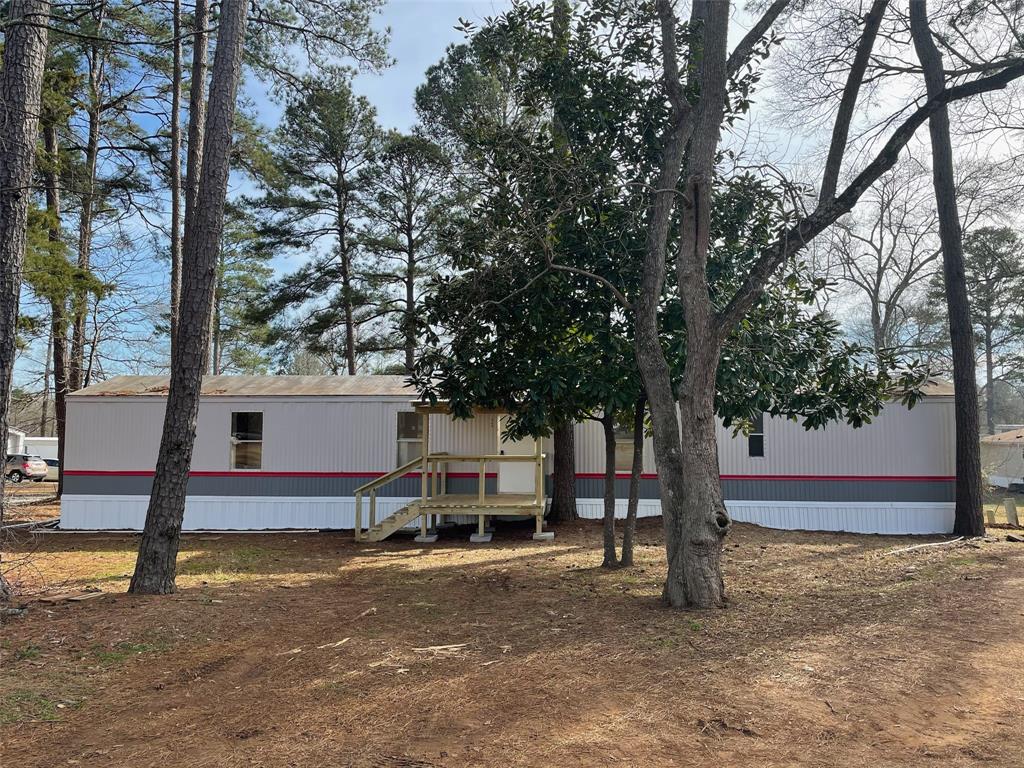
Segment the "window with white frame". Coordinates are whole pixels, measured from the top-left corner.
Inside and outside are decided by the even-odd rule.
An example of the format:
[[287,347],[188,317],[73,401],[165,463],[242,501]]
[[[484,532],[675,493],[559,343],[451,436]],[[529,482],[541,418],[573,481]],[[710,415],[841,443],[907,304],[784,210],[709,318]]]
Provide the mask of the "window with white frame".
[[764,441],[764,415],[762,412],[754,419],[752,431],[748,435],[748,457],[764,457],[765,444]]
[[413,460],[422,456],[423,444],[422,416],[415,412],[398,412],[397,417],[397,466],[401,466]]
[[230,469],[257,470],[262,468],[263,418],[263,412],[244,411],[231,413],[231,432]]

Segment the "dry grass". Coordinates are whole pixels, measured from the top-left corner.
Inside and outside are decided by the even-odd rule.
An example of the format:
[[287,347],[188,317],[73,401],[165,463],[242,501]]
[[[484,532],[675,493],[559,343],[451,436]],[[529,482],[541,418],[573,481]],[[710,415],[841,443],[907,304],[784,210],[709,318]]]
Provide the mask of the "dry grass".
[[117,535],[44,534],[20,586],[26,590],[96,587],[115,594],[82,603],[30,605],[29,614],[4,626],[3,733],[5,765],[396,766],[718,765],[1021,766],[1024,756],[1024,546],[1001,540],[888,554],[917,541],[898,538],[771,531],[740,525],[729,540],[725,565],[733,603],[727,610],[696,614],[669,612],[658,601],[663,558],[657,521],[642,525],[637,568],[610,572],[599,569],[599,528],[588,524],[560,528],[553,544],[533,543],[526,528],[500,528],[490,546],[470,546],[461,535],[425,549],[407,540],[358,547],[341,535],[188,535],[181,550],[179,593],[166,597],[124,596],[137,538]]
[[1024,523],[1024,493],[1016,491],[1010,491],[1006,489],[990,487],[985,495],[984,504],[987,519],[990,512],[993,516],[996,524],[1003,525],[1008,523],[1004,500],[1008,498],[1014,499],[1018,515],[1018,522]]

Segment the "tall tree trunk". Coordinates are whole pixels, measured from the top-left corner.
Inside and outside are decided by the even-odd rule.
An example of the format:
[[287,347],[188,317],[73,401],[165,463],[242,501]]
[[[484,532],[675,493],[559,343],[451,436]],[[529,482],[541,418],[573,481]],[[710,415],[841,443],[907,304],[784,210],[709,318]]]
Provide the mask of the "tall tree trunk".
[[196,0],[194,14],[194,31],[188,107],[189,117],[187,147],[185,187],[185,208],[184,223],[186,231],[193,216],[195,208],[203,156],[204,138],[204,129],[206,122],[206,86],[209,37],[207,30],[210,22],[209,0]]
[[570,420],[557,425],[553,431],[553,450],[551,503],[548,518],[549,522],[566,522],[578,520],[576,495],[574,423]]
[[[49,0],[12,0],[8,5],[3,54],[3,66],[0,72],[0,434],[4,437],[0,458],[5,464],[12,376],[15,357],[18,311],[25,253],[27,218],[35,159],[39,117],[42,108],[41,93],[47,46],[47,31],[50,9]],[[11,594],[0,568],[0,601],[6,600]],[[4,484],[0,481],[0,525],[5,517]]]
[[643,468],[645,435],[644,430],[646,407],[646,395],[641,395],[637,400],[634,411],[633,430],[633,447],[627,507],[627,514],[624,527],[622,550],[620,560],[621,565],[628,567],[634,565],[634,542],[639,499],[640,486]]
[[[553,433],[553,447],[552,496],[549,520],[553,522],[566,522],[578,519],[576,495],[574,423],[569,420],[555,426]],[[567,160],[571,154],[566,128],[566,95],[562,86],[556,83],[551,129],[556,156],[561,160]],[[559,58],[564,62],[568,60],[571,29],[571,8],[568,0],[554,0],[552,12],[552,37],[559,53]],[[552,185],[558,197],[566,195],[561,174],[554,174]]]
[[68,392],[67,373],[67,322],[66,305],[64,301],[51,301],[51,315],[53,338],[54,421],[55,425],[55,433],[58,439],[58,478],[57,495],[61,496],[63,491],[66,424],[66,397]]
[[986,418],[987,434],[992,435],[996,434],[995,415],[996,403],[993,342],[991,318],[990,317],[985,329],[986,386]]
[[38,425],[38,434],[41,436],[46,436],[49,420],[50,393],[51,391],[50,384],[52,373],[53,344],[54,342],[52,324],[49,330],[43,377],[43,394]]
[[344,318],[346,335],[345,342],[345,356],[348,375],[353,376],[357,374],[356,357],[356,328],[354,320],[354,312],[352,294],[352,284],[349,258],[343,255],[342,284],[344,299]]
[[[106,52],[98,42],[91,42],[89,48],[87,126],[87,133],[83,160],[85,184],[81,192],[79,223],[77,264],[80,270],[87,271],[91,268],[91,252],[96,201],[96,180],[99,151],[100,132],[103,107],[102,89],[105,77]],[[84,385],[85,372],[86,323],[89,309],[87,292],[82,288],[75,288],[72,297],[72,324],[69,372],[69,389],[74,392]],[[97,36],[102,33],[107,9],[105,0],[101,1],[93,10]]]
[[223,297],[224,249],[222,244],[219,254],[212,312],[211,331],[212,342],[211,357],[211,368],[213,375],[221,375],[221,304]]
[[616,500],[615,484],[616,478],[615,466],[616,460],[616,445],[614,421],[614,416],[610,413],[605,413],[600,420],[603,430],[605,453],[604,489],[603,500],[604,507],[603,526],[603,558],[602,567],[613,568],[618,565],[616,546],[615,524]]
[[339,212],[338,218],[339,238],[339,247],[341,262],[341,283],[345,332],[344,352],[348,375],[353,376],[357,374],[356,357],[356,326],[354,316],[354,300],[353,295],[351,254],[349,253],[345,235],[347,223],[345,196],[347,194],[342,187],[339,174],[339,183],[337,189]]
[[172,12],[172,34],[174,39],[172,45],[171,105],[170,126],[170,185],[171,207],[170,247],[171,265],[170,294],[170,336],[172,348],[176,335],[178,322],[181,281],[181,152],[182,141],[180,117],[181,108],[182,80],[181,0],[174,0]]
[[[943,258],[943,273],[947,303],[953,362],[956,434],[956,503],[954,533],[966,536],[981,536],[985,532],[982,505],[979,418],[976,376],[975,343],[965,273],[961,227],[956,198],[956,191],[947,105],[943,105],[929,117],[929,132],[932,146],[933,178],[939,222],[939,232]],[[912,0],[910,7],[911,32],[917,54],[923,68],[928,98],[933,98],[945,88],[942,57],[932,38],[925,0]]]
[[[649,402],[661,493],[668,571],[663,596],[669,606],[680,608],[711,608],[725,604],[724,583],[720,567],[722,541],[731,524],[722,499],[718,471],[714,408],[715,380],[721,344],[707,287],[706,264],[709,243],[710,191],[724,110],[727,75],[726,47],[730,4],[713,0],[694,0],[690,23],[701,28],[701,47],[690,79],[701,91],[695,108],[687,108],[675,60],[675,18],[669,1],[658,5],[666,51],[666,79],[676,115],[665,141],[659,182],[648,219],[647,245],[640,298],[637,303],[637,358]],[[690,141],[685,185],[690,203],[683,209],[679,229],[676,281],[684,309],[687,337],[687,349],[677,414],[669,368],[660,343],[657,314],[666,263],[665,249],[687,137]]]
[[223,0],[205,129],[205,143],[193,219],[187,223],[184,241],[181,310],[177,343],[174,348],[166,412],[155,475],[141,544],[129,591],[134,593],[165,594],[175,590],[176,562],[185,507],[187,485],[193,451],[203,372],[208,354],[209,317],[223,229],[233,125],[245,37],[247,3],[243,0]]
[[703,347],[693,345],[695,336],[688,334],[687,357],[679,406],[682,427],[679,445],[683,481],[680,511],[674,521],[673,542],[664,594],[666,601],[674,607],[708,608],[724,606],[726,600],[721,567],[722,541],[732,525],[721,493],[714,408],[715,380],[719,357],[718,344],[710,343]]
[[405,305],[406,309],[404,323],[405,366],[407,372],[412,372],[415,365],[415,357],[417,346],[417,340],[415,322],[416,307],[415,300],[416,258],[412,216],[407,194],[406,199],[407,216],[406,220],[407,234],[407,242],[405,288]]
[[[50,295],[54,402],[54,433],[58,439],[58,477],[57,496],[63,495],[64,453],[66,414],[66,396],[68,391],[67,370],[67,295]],[[47,210],[50,222],[48,238],[51,243],[61,243],[61,208],[59,178],[59,137],[56,125],[50,124],[43,127],[44,147],[48,160],[44,174],[44,180]],[[62,252],[58,258],[66,258]]]

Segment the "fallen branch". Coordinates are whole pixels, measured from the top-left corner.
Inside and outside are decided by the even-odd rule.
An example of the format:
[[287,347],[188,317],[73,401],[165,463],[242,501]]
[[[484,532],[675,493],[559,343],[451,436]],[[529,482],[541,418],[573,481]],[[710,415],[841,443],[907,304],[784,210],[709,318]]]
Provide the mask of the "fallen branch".
[[965,537],[961,536],[949,541],[934,542],[916,545],[888,552],[887,555],[893,555],[907,552],[924,548],[951,545],[965,540]]
[[462,643],[460,644],[442,645],[417,648],[412,648],[413,651],[418,653],[431,652],[437,652],[452,651],[466,647],[469,643]]

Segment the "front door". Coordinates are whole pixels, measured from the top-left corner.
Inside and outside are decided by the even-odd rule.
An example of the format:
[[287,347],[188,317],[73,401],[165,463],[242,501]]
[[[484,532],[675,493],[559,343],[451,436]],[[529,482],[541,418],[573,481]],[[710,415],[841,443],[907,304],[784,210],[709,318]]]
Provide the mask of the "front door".
[[[534,494],[536,489],[536,465],[532,462],[498,462],[498,493]],[[531,438],[517,440],[503,441],[506,416],[498,419],[498,453],[505,455],[535,455],[535,441]]]

